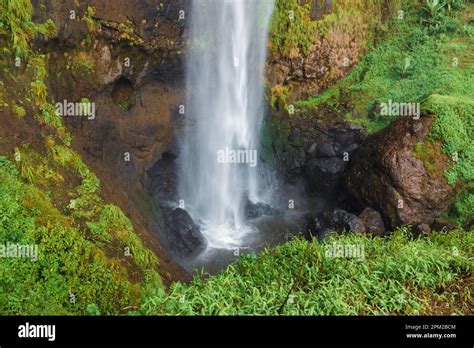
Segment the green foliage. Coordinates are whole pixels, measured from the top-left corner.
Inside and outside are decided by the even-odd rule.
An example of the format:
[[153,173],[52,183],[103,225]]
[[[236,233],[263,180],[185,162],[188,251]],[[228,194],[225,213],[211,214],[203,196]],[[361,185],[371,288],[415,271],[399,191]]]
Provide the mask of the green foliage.
[[68,54],[69,58],[68,64],[66,66],[67,69],[69,69],[75,73],[80,74],[90,74],[94,71],[95,67],[95,63],[93,59],[87,52],[81,51],[75,51],[71,54]]
[[401,78],[404,78],[408,76],[410,72],[410,68],[412,67],[411,60],[409,57],[405,57],[404,61],[403,59],[403,65],[402,63],[399,67],[399,71]]
[[36,99],[38,104],[45,101],[47,96],[47,88],[43,80],[35,80],[30,84],[33,97]]
[[270,31],[272,35],[273,50],[289,54],[292,49],[301,49],[305,52],[313,42],[314,25],[310,20],[308,14],[308,5],[305,7],[300,6],[297,0],[289,0],[287,1],[276,1]]
[[89,31],[93,33],[96,31],[96,23],[93,17],[94,17],[96,10],[94,7],[88,6],[87,8],[87,12],[82,19],[86,24],[88,28]]
[[[474,142],[471,140],[474,139],[474,88],[471,84],[471,91],[465,89],[465,93],[472,93],[472,98],[435,95],[430,96],[423,107],[436,115],[431,132],[431,137],[435,140],[442,140],[442,150],[450,157],[454,159],[451,167],[445,174],[450,184],[455,184],[460,180],[469,181],[474,180]],[[473,84],[474,80],[471,78]]]
[[[88,315],[126,313],[125,308],[133,308],[139,306],[141,293],[139,286],[128,281],[126,270],[117,260],[107,258],[99,248],[84,237],[73,224],[71,219],[65,216],[53,206],[48,197],[33,186],[23,184],[14,174],[14,169],[5,158],[0,158],[0,174],[2,178],[0,182],[0,244],[13,243],[37,245],[39,252],[37,261],[27,258],[0,258],[0,313],[10,315],[42,315],[79,314]],[[159,280],[155,272],[150,270],[155,276]],[[160,286],[158,281],[153,286]]]
[[[374,111],[380,103],[390,100],[394,102],[416,102],[423,103],[431,94],[440,94],[472,99],[473,95],[474,55],[474,38],[464,36],[459,30],[452,33],[432,33],[430,28],[419,24],[418,15],[408,12],[404,20],[395,22],[396,29],[390,37],[366,55],[346,78],[342,79],[337,85],[321,94],[304,101],[299,101],[296,105],[311,108],[317,108],[321,106],[327,106],[334,109],[340,109],[349,120],[365,126],[369,131],[374,132],[390,124],[395,119],[391,117],[383,117],[378,113]],[[451,18],[444,16],[443,21]]]
[[19,174],[16,167],[5,157],[4,156],[0,156],[0,168],[7,172],[9,174],[13,176],[18,177]]
[[13,107],[13,110],[16,115],[20,118],[23,118],[26,114],[26,110],[21,106],[15,104]]
[[474,223],[474,182],[470,182],[458,196],[455,202],[448,212],[447,217],[460,224],[467,225]]
[[[2,57],[13,54],[28,61],[26,69],[22,69],[21,74],[10,72],[9,58],[4,60],[3,70],[10,79],[7,90],[4,82],[0,80],[0,107],[8,106],[6,101],[12,99],[12,111],[20,117],[24,117],[26,104],[41,127],[41,133],[47,153],[40,153],[26,145],[15,149],[16,167],[5,157],[0,157],[0,243],[15,242],[35,244],[39,245],[40,257],[36,263],[30,260],[6,258],[0,261],[0,314],[87,314],[91,315],[124,314],[138,308],[142,297],[154,293],[163,286],[160,276],[156,271],[158,260],[155,254],[145,247],[135,232],[130,221],[118,207],[106,204],[99,194],[100,182],[76,152],[70,148],[71,138],[54,106],[48,101],[48,54],[40,54],[30,47],[30,42],[39,35],[46,37],[54,33],[51,20],[42,25],[31,22],[31,2],[27,0],[3,0],[0,4],[0,39],[3,49],[0,53]],[[88,73],[94,69],[94,62],[87,53],[82,52],[72,67],[80,73]],[[89,26],[95,11],[89,7],[84,19]],[[23,86],[30,86],[24,96],[14,95],[9,91],[22,90]],[[125,254],[126,247],[130,250],[130,255]]]
[[39,110],[36,116],[37,119],[41,122],[56,129],[62,128],[62,120],[55,107],[47,101],[48,91],[45,81],[47,77],[46,56],[33,54],[28,63],[28,68],[33,72],[33,80],[30,84],[31,90],[31,96]]
[[40,105],[40,113],[39,117],[45,124],[50,126],[56,129],[59,129],[63,124],[61,117],[58,113],[56,109],[52,104],[45,102]]
[[424,9],[426,13],[427,12],[430,17],[434,17],[443,9],[446,4],[445,0],[426,0]]
[[[418,314],[431,312],[428,294],[433,294],[433,289],[439,289],[440,296],[436,298],[454,306],[459,301],[465,304],[453,312],[460,314],[469,310],[468,303],[471,293],[449,291],[449,286],[457,282],[461,284],[472,272],[473,233],[459,230],[448,233],[434,233],[431,237],[423,236],[412,241],[404,230],[399,230],[387,239],[372,238],[362,234],[334,235],[323,243],[298,239],[272,249],[267,249],[258,257],[253,254],[244,256],[218,275],[205,279],[198,277],[190,284],[175,283],[168,294],[161,292],[148,299],[141,310],[147,314],[197,315],[277,315],[299,273],[298,279],[281,314],[288,315],[349,315]],[[335,258],[327,253],[328,248],[335,245],[356,245],[364,248],[365,259]]]
[[30,41],[39,35],[46,37],[50,37],[55,34],[56,28],[51,20],[46,21],[45,23],[39,24],[32,22],[31,17],[33,8],[30,0],[2,0],[0,3],[0,37],[5,36],[8,38],[9,46],[4,48],[4,53],[11,53],[20,58],[28,57],[30,50]]
[[[384,5],[383,3],[369,0],[355,0],[333,1],[331,13],[326,13],[319,19],[311,18],[312,5],[312,1],[308,1],[302,5],[300,0],[276,0],[270,27],[271,41],[271,50],[274,52],[284,56],[293,57],[306,54],[311,45],[319,38],[323,37],[328,38],[332,35],[331,29],[345,30],[349,32],[354,30],[354,22],[358,20],[364,21],[363,28],[369,28],[374,29],[381,26],[379,16],[375,15],[367,15],[381,12]],[[370,39],[371,34],[367,31],[366,39]],[[389,1],[390,5],[395,7],[394,1]],[[323,1],[319,0],[321,7],[324,7]]]
[[95,304],[89,304],[87,307],[87,313],[92,316],[100,316],[100,311],[97,305]]

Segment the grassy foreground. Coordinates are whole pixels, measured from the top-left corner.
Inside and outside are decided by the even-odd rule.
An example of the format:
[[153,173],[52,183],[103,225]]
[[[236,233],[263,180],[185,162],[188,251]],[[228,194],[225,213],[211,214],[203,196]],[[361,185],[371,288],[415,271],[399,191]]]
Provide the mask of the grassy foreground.
[[273,249],[267,249],[260,255],[250,254],[245,256],[218,275],[204,280],[198,277],[189,285],[175,283],[168,294],[162,292],[146,300],[142,310],[146,314],[197,315],[315,315],[438,314],[472,314],[472,281],[474,234],[470,231],[456,230],[448,233],[437,232],[432,235],[410,239],[406,230],[400,229],[386,239],[369,237],[361,234],[335,235],[322,243],[315,241],[311,242],[298,238]]

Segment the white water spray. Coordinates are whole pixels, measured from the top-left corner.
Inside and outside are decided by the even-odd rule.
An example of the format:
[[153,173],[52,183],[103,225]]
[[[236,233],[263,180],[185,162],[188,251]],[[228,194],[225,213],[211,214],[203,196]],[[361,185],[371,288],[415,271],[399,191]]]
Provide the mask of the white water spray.
[[264,95],[263,83],[267,44],[267,31],[273,7],[273,0],[193,0],[191,6],[191,18],[190,47],[186,61],[187,91],[186,116],[187,121],[185,137],[181,146],[179,188],[180,197],[193,218],[199,224],[211,247],[229,248],[239,246],[248,229],[244,220],[244,207],[246,198],[257,202],[259,195],[258,171],[259,165],[254,163],[259,146],[259,134],[264,111],[263,99]]

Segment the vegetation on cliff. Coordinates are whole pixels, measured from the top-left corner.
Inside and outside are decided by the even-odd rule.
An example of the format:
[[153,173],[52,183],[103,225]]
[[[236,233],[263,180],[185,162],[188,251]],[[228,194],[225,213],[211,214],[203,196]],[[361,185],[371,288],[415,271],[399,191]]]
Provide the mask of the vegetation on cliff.
[[313,0],[276,0],[275,7],[270,30],[271,34],[271,51],[293,58],[307,53],[310,47],[321,37],[329,39],[334,35],[336,30],[351,33],[352,37],[364,36],[366,43],[371,42],[378,30],[383,30],[382,20],[384,11],[394,11],[399,8],[402,1],[398,0],[391,0],[387,2],[366,0],[339,0],[335,1]]
[[[365,127],[372,133],[385,127],[398,117],[383,115],[380,107],[382,103],[421,103],[422,113],[435,114],[435,119],[428,142],[416,146],[415,155],[424,161],[426,168],[430,170],[441,170],[450,184],[459,186],[461,192],[450,212],[450,217],[460,222],[469,222],[472,218],[474,195],[472,191],[472,182],[474,178],[474,144],[472,140],[474,136],[473,112],[474,96],[474,28],[472,18],[474,11],[474,3],[462,5],[462,1],[454,1],[450,7],[445,3],[437,9],[430,9],[427,2],[423,7],[405,7],[406,11],[394,23],[394,29],[387,39],[367,54],[348,75],[334,86],[321,94],[294,104],[301,110],[315,110],[329,108],[336,111],[340,116]],[[448,161],[435,168],[435,159],[441,156],[435,143],[441,142],[441,149]]]
[[[71,147],[72,138],[48,95],[48,69],[46,63],[49,53],[41,53],[33,45],[33,40],[39,36],[44,38],[55,32],[51,20],[39,25],[31,20],[32,5],[29,0],[13,1],[8,0],[1,3],[0,20],[1,69],[0,100],[2,124],[0,150],[0,244],[6,249],[13,245],[37,247],[37,259],[2,257],[0,262],[0,313],[7,314],[124,314],[139,307],[142,296],[164,286],[157,271],[158,259],[143,243],[120,208],[104,201],[100,192],[100,181]],[[13,131],[23,136],[11,137]]]

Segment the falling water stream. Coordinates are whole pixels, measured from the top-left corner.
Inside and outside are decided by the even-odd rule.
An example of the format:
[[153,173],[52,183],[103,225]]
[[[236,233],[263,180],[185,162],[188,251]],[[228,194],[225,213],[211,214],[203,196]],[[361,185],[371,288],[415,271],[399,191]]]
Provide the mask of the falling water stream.
[[179,194],[186,209],[201,229],[211,248],[230,249],[242,246],[247,235],[255,233],[255,228],[246,223],[244,215],[245,202],[249,199],[254,202],[259,201],[262,194],[262,187],[259,183],[259,158],[258,153],[260,128],[264,113],[264,72],[267,49],[267,35],[274,0],[192,0],[191,5],[190,47],[186,62],[187,95],[186,110],[186,134],[181,145],[179,181]]

